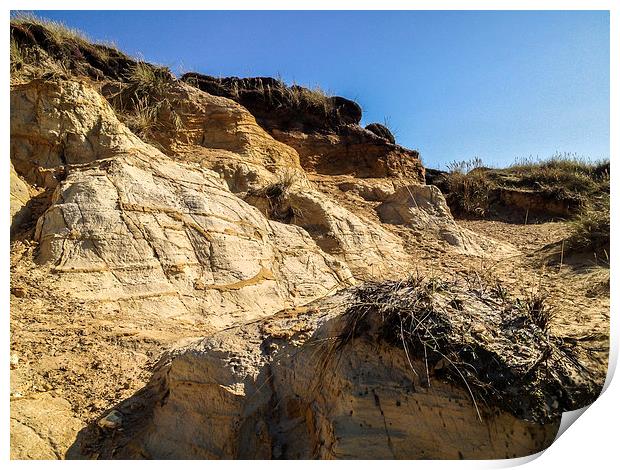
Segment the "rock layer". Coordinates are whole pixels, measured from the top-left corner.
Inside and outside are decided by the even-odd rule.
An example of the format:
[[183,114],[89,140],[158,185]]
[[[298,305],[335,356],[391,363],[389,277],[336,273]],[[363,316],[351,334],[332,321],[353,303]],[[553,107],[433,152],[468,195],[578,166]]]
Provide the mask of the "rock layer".
[[221,79],[193,73],[183,75],[183,80],[206,92],[235,100],[247,107],[261,126],[278,140],[295,149],[299,155],[301,164],[305,170],[325,174],[351,174],[360,178],[401,176],[415,178],[420,182],[424,182],[424,169],[420,161],[418,152],[394,144],[385,133],[378,135],[359,126],[362,113],[358,104],[341,97],[330,97],[317,91],[297,86],[288,87],[281,81],[262,77],[243,79],[231,77]]
[[[558,420],[542,425],[521,420],[491,405],[479,404],[480,418],[466,389],[432,378],[429,386],[424,376],[414,374],[412,367],[423,372],[424,360],[408,359],[402,348],[358,338],[340,350],[334,346],[334,339],[342,332],[342,311],[353,301],[348,293],[316,302],[305,309],[281,313],[270,319],[223,332],[176,351],[160,367],[149,385],[150,401],[143,409],[141,420],[134,421],[123,437],[107,435],[98,449],[104,456],[114,448],[116,458],[236,458],[339,459],[502,458],[528,455],[547,447],[556,435]],[[136,408],[135,398],[120,406]]]
[[[189,318],[208,317],[213,327],[223,327],[234,321],[269,314],[286,306],[306,302],[353,281],[347,267],[319,248],[304,230],[266,220],[257,210],[232,194],[217,173],[176,162],[139,140],[118,121],[107,102],[84,84],[62,83],[18,89],[13,94],[20,105],[14,108],[12,144],[17,161],[25,167],[27,161],[35,175],[39,165],[54,170],[63,163],[64,178],[56,187],[51,206],[39,220],[35,237],[40,243],[38,262],[53,264],[53,271],[62,275],[63,290],[73,290],[73,295],[123,301],[151,299],[159,301],[162,314]],[[47,106],[62,110],[56,120],[37,111]]]

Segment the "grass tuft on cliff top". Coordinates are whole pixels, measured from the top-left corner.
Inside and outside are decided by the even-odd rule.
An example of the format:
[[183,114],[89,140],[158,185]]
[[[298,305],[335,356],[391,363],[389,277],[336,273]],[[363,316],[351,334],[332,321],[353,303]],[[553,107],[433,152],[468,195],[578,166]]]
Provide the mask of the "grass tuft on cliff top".
[[50,33],[57,42],[61,42],[64,40],[70,40],[88,43],[94,43],[84,32],[75,28],[72,28],[61,22],[42,18],[30,12],[17,12],[11,15],[11,23],[18,25],[35,25],[43,27]]

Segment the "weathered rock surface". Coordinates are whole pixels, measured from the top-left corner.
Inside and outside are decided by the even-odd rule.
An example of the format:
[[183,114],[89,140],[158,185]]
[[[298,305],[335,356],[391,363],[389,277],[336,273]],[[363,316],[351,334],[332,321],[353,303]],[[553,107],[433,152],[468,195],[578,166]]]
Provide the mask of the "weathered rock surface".
[[[166,99],[170,104],[170,111],[178,116],[180,123],[176,126],[163,126],[152,137],[171,154],[181,153],[184,160],[195,160],[211,155],[213,161],[230,163],[237,160],[239,164],[251,165],[273,173],[284,168],[292,168],[301,169],[298,156],[295,150],[277,141],[258,125],[254,116],[243,107],[232,100],[211,95],[184,83],[175,81],[169,83],[159,99]],[[190,153],[196,150],[198,146],[203,153],[192,159]],[[164,122],[170,117],[163,114],[159,119]]]
[[[223,332],[176,351],[160,365],[148,387],[149,402],[143,405],[142,415],[122,437],[107,435],[96,448],[105,457],[114,448],[116,458],[278,458],[299,459],[318,458],[339,459],[500,458],[528,455],[547,447],[556,435],[558,420],[542,424],[521,420],[492,404],[478,403],[479,416],[471,396],[462,384],[458,386],[436,377],[437,369],[450,366],[431,363],[430,387],[426,381],[425,362],[417,356],[409,357],[401,347],[357,335],[341,348],[337,346],[337,338],[343,335],[343,312],[353,300],[349,292],[315,302],[307,308],[283,312],[269,319]],[[136,408],[137,397],[126,402],[122,406]]]
[[11,447],[10,458],[20,460],[28,459],[45,460],[64,458],[67,449],[72,445],[79,430],[84,427],[84,423],[73,416],[70,405],[67,401],[49,393],[39,393],[32,397],[11,399],[10,442]]
[[31,189],[27,183],[20,178],[11,162],[10,171],[10,201],[11,233],[19,226],[21,222],[29,217],[29,210],[27,207],[28,202],[32,196]]
[[282,131],[278,129],[271,129],[272,134],[275,138],[293,148],[298,152],[302,167],[307,171],[330,175],[348,174],[360,178],[395,177],[413,178],[424,182],[424,169],[420,162],[418,152],[388,142],[384,139],[358,126],[351,125],[342,127],[338,134],[333,133],[323,134],[309,134],[298,131]]
[[578,211],[580,205],[580,201],[567,198],[562,199],[549,197],[549,194],[544,191],[538,191],[518,189],[502,188],[498,188],[492,192],[490,196],[492,205],[496,207],[515,209],[535,215],[540,214],[564,217],[568,217]]
[[466,254],[481,256],[492,253],[506,255],[515,254],[516,250],[509,246],[472,232],[459,226],[453,219],[444,197],[440,190],[436,187],[431,185],[406,185],[400,187],[392,194],[387,197],[376,209],[381,220],[386,223],[399,225],[403,224],[428,233],[434,233],[440,239],[444,240],[458,251]]
[[305,170],[324,174],[351,174],[360,178],[397,176],[410,177],[423,181],[425,176],[418,152],[396,145],[386,132],[378,134],[360,127],[361,109],[356,103],[341,97],[328,97],[319,92],[296,86],[288,87],[279,80],[260,77],[244,79],[230,77],[221,79],[193,73],[183,75],[183,80],[211,94],[227,97],[244,105],[256,118],[259,124],[278,140],[295,149],[299,155],[301,164]]
[[162,314],[184,317],[210,317],[214,326],[223,327],[232,321],[265,315],[280,309],[290,301],[295,304],[310,300],[352,280],[347,267],[321,251],[304,230],[268,221],[255,209],[230,193],[220,178],[206,170],[191,170],[170,161],[148,162],[121,157],[70,173],[57,189],[52,205],[40,220],[36,235],[40,243],[39,262],[52,264],[54,272],[62,273],[65,286],[74,290],[74,295],[113,300],[156,298],[162,301]]
[[316,190],[299,185],[295,185],[271,200],[264,192],[259,195],[250,193],[245,199],[257,207],[268,216],[275,211],[279,214],[286,214],[288,223],[304,228],[322,250],[345,263],[357,279],[383,278],[393,276],[397,273],[406,274],[410,265],[401,240],[371,220],[363,219],[336,203],[328,196]]
[[56,81],[34,80],[26,84],[14,86],[11,90],[11,160],[17,172],[29,182],[44,187],[53,187],[62,176],[66,165],[86,163],[130,152],[148,154],[151,149],[119,122],[106,100],[89,85],[75,81]]
[[[36,163],[54,170],[64,163],[65,179],[57,186],[50,209],[40,218],[36,233],[40,246],[38,262],[52,264],[54,272],[62,274],[62,288],[78,296],[99,298],[103,300],[133,300],[154,299],[161,303],[162,314],[190,318],[210,316],[213,326],[222,327],[234,321],[269,314],[288,305],[306,302],[353,281],[348,268],[321,250],[303,230],[268,221],[254,208],[232,194],[222,179],[213,172],[175,162],[138,139],[119,122],[105,100],[86,85],[66,82],[58,84],[35,84],[31,87],[19,87],[14,94],[19,103],[14,109],[12,145],[16,159],[26,168],[37,170]],[[41,113],[47,106],[60,114]]]

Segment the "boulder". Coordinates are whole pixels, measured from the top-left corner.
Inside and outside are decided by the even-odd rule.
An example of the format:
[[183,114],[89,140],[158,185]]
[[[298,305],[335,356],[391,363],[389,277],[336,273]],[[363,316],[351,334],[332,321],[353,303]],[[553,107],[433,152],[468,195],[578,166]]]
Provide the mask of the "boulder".
[[391,131],[384,125],[377,123],[371,123],[365,127],[365,129],[386,140],[392,144],[395,144],[395,139]]

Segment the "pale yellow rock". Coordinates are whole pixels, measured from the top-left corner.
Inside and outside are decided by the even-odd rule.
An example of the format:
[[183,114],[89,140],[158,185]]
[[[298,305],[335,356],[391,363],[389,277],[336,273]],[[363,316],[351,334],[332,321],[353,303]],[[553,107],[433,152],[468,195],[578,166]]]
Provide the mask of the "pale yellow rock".
[[398,237],[388,232],[376,223],[358,216],[336,203],[328,196],[316,190],[306,189],[290,192],[287,196],[288,203],[296,213],[293,223],[306,229],[324,251],[333,255],[347,264],[357,279],[383,278],[406,272],[408,268],[408,260],[401,241]]
[[453,218],[442,193],[436,186],[428,185],[404,185],[397,188],[393,193],[386,197],[376,210],[382,222],[390,224],[407,225],[429,235],[433,235],[442,240],[457,252],[468,255],[479,256],[497,255],[506,256],[515,255],[519,252],[513,247],[473,232],[458,225]]
[[[140,304],[160,315],[205,321],[217,329],[236,322],[264,316],[286,307],[305,303],[354,282],[349,269],[330,254],[324,253],[304,230],[268,221],[258,210],[231,193],[227,184],[218,174],[195,164],[185,164],[169,158],[153,147],[142,142],[120,123],[105,100],[85,84],[72,82],[36,83],[18,87],[13,93],[16,109],[12,115],[13,157],[18,161],[51,166],[67,162],[63,169],[66,176],[56,187],[51,206],[38,221],[35,237],[40,243],[38,260],[59,275],[58,289],[74,297],[132,303],[132,308],[140,312]],[[59,142],[66,142],[63,150],[44,153],[44,149],[55,149]]]
[[162,130],[153,136],[166,152],[175,158],[199,163],[203,167],[215,170],[224,178],[233,192],[241,192],[260,187],[271,182],[277,172],[283,169],[294,169],[299,171],[300,177],[305,177],[300,165],[299,157],[296,151],[287,145],[276,140],[258,125],[251,113],[233,100],[208,94],[183,82],[172,82],[166,89],[164,98],[173,105],[173,109],[180,121],[180,127],[172,125],[163,126]]
[[[162,364],[149,385],[157,397],[146,411],[145,425],[129,430],[134,437],[130,445],[119,449],[118,457],[125,458],[147,456],[151,458],[232,459],[276,458],[297,459],[474,459],[503,458],[528,455],[542,450],[552,442],[558,427],[557,421],[544,425],[521,420],[495,407],[478,402],[481,419],[466,389],[433,378],[431,387],[421,384],[421,377],[414,374],[402,348],[360,339],[354,340],[342,350],[333,349],[333,340],[341,330],[340,316],[351,300],[346,293],[317,301],[308,309],[282,313],[274,317],[223,332],[172,352],[170,359]],[[420,371],[424,370],[424,361],[413,360],[413,366]],[[116,448],[118,444],[113,438],[103,448]]]
[[39,393],[32,396],[11,400],[10,439],[11,450],[10,455],[11,459],[21,460],[28,459],[63,459],[65,454],[76,438],[77,434],[85,425],[82,421],[74,417],[69,402],[49,393]]
[[29,217],[29,211],[26,206],[30,199],[31,195],[31,191],[27,183],[21,179],[15,170],[11,162],[10,171],[10,205],[11,231],[15,230],[20,224],[23,221]]
[[27,181],[48,187],[51,183],[43,170],[57,168],[66,164],[78,164],[111,157],[126,152],[140,152],[146,149],[145,145],[123,125],[118,120],[106,100],[88,84],[75,81],[56,81],[34,80],[26,84],[13,86],[11,90],[11,160],[18,173],[25,177]]
[[204,320],[219,328],[238,321],[267,315],[282,308],[307,302],[353,281],[347,266],[321,250],[304,230],[268,221],[258,210],[233,195],[219,177],[208,170],[192,169],[162,157],[158,160],[154,156],[147,163],[132,157],[118,157],[111,161],[72,171],[56,190],[52,206],[39,220],[35,237],[40,242],[39,261],[50,264],[53,271],[62,275],[59,287],[77,297],[126,302],[148,298],[159,303],[161,315]]

